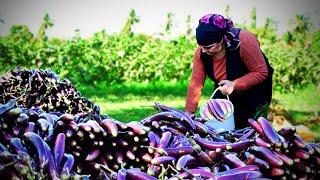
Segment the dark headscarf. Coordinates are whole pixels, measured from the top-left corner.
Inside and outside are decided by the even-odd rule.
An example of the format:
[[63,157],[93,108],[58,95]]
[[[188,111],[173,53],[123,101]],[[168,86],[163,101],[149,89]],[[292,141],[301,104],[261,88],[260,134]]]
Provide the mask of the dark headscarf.
[[238,45],[239,44],[239,40],[234,39],[234,34],[230,31],[233,27],[233,22],[229,18],[225,18],[221,15],[215,14],[208,14],[204,16],[199,20],[198,28],[197,26],[196,31],[196,35],[197,43],[200,45],[204,46],[211,45],[211,44],[219,42],[224,38],[225,42],[226,42],[228,47],[229,47],[230,43],[230,41],[238,41]]

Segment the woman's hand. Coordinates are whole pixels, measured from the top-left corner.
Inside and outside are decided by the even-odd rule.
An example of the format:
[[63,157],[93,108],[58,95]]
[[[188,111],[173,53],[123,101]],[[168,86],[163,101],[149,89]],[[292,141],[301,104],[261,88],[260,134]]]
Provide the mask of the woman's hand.
[[221,93],[225,95],[229,95],[233,92],[235,84],[233,81],[225,80],[223,80],[219,82],[218,85],[221,86],[220,89]]

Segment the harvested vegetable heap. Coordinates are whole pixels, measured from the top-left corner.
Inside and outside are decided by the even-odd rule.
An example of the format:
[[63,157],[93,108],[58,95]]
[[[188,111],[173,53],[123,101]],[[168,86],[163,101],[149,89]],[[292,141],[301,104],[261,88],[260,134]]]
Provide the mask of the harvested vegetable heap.
[[108,116],[100,114],[99,108],[75,89],[69,80],[60,80],[51,70],[27,70],[17,69],[0,78],[0,177],[14,179],[159,179],[254,179],[260,177],[276,179],[319,179],[320,173],[320,143],[307,143],[296,133],[294,127],[283,128],[277,132],[265,118],[249,119],[250,127],[232,131],[219,132],[205,125],[205,120],[200,118],[192,119],[180,110],[156,102],[155,107],[159,112],[138,122],[123,123]]

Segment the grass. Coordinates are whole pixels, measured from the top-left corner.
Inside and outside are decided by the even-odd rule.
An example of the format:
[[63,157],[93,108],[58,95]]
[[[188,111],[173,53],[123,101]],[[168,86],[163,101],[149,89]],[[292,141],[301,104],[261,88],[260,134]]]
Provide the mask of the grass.
[[[102,114],[107,114],[115,119],[125,122],[134,121],[139,121],[157,112],[153,107],[154,103],[157,102],[179,109],[184,110],[186,96],[187,92],[188,82],[184,81],[185,82],[178,82],[172,83],[168,82],[134,83],[122,84],[110,86],[102,85],[98,88],[83,86],[77,88],[84,95],[100,106]],[[313,122],[320,109],[320,93],[315,86],[308,86],[303,89],[300,89],[293,93],[281,93],[277,91],[274,92],[272,107],[279,106],[288,113],[293,124],[304,124],[311,128],[312,131],[320,132],[320,125]],[[207,81],[204,87],[202,96],[200,100],[199,105],[203,104],[207,100],[208,100],[212,92],[213,84],[209,81]]]

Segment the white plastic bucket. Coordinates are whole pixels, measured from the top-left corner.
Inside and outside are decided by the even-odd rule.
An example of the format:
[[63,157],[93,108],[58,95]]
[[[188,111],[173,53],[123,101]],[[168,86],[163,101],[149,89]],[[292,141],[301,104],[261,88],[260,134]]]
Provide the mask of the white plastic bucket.
[[[224,121],[220,121],[216,119],[213,116],[213,119],[210,119],[204,118],[203,114],[201,112],[205,105],[203,105],[200,109],[200,116],[203,118],[207,120],[207,122],[205,122],[206,125],[217,130],[218,131],[230,130],[234,130],[235,128],[234,116],[234,112],[231,113]],[[218,87],[213,93],[210,98],[211,99],[212,99],[214,95],[217,91],[218,90],[220,90],[220,87]],[[227,95],[226,95],[227,96],[227,100],[232,104],[233,103],[229,100],[229,96]]]

